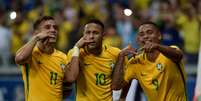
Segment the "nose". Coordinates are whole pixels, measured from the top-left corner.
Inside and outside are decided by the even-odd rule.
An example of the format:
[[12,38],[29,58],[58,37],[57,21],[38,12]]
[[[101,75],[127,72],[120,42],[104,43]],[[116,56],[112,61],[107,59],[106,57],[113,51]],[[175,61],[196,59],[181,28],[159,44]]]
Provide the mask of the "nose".
[[89,36],[90,39],[93,39],[94,38],[94,34],[92,33],[90,33]]
[[53,25],[52,27],[51,25],[50,32],[56,34],[57,33],[57,29],[55,29]]
[[145,35],[144,34],[143,39],[148,39],[148,37],[149,36]]

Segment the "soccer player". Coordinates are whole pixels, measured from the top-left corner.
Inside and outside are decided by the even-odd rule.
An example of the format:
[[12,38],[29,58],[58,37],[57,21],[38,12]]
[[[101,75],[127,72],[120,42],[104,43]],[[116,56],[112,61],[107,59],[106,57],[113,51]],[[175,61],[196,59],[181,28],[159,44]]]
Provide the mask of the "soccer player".
[[[161,36],[161,34],[159,28],[155,24],[151,22],[150,22],[145,23],[139,26],[137,38],[137,43],[142,47],[143,51],[141,54],[137,55],[129,60],[128,64],[127,64],[125,72],[123,72],[123,57],[128,54],[123,54],[119,55],[121,61],[118,61],[116,67],[114,71],[114,75],[113,86],[115,89],[119,89],[123,87],[127,89],[127,85],[131,82],[132,79],[137,79],[139,82],[144,91],[147,96],[149,101],[186,101],[187,97],[185,91],[185,76],[184,69],[181,62],[183,56],[181,50],[175,46],[165,46],[160,44]],[[132,48],[132,47],[128,47],[127,50],[133,49]],[[125,94],[125,93],[123,89],[123,94]],[[120,99],[123,100],[125,99]]]
[[73,49],[68,52],[67,59],[70,67],[78,69],[79,73],[78,77],[76,81],[76,101],[112,101],[112,86],[111,88],[112,80],[112,74],[114,66],[118,58],[118,55],[120,51],[119,49],[111,46],[109,46],[102,44],[104,31],[104,26],[102,22],[96,19],[92,19],[85,24],[83,32],[83,36],[75,45]]
[[[34,24],[34,29],[33,36],[29,42],[28,42],[22,47],[17,51],[15,59],[16,63],[21,67],[22,71],[22,75],[24,82],[25,93],[25,97],[26,101],[62,101],[62,91],[64,76],[64,71],[65,65],[67,61],[66,62],[67,59],[65,54],[59,51],[54,48],[56,43],[58,31],[58,27],[53,17],[49,16],[44,16],[36,21]],[[73,80],[68,78],[68,79],[65,79],[70,81]],[[69,72],[69,75],[72,75],[71,72]],[[68,71],[66,71],[68,75]]]

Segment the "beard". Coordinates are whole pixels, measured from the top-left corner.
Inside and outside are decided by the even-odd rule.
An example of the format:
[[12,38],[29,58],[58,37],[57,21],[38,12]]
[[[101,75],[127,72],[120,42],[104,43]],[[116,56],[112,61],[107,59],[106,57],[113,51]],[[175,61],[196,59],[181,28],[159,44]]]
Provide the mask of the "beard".
[[90,50],[96,49],[97,48],[97,44],[95,43],[91,43],[87,45],[87,48]]
[[55,38],[48,38],[48,43],[56,43],[57,41],[57,39]]

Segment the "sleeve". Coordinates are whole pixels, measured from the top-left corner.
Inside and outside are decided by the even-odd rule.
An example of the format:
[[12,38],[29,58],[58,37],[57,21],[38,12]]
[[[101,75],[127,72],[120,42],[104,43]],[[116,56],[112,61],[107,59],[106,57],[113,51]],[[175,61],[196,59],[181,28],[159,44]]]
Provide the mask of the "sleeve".
[[67,53],[67,57],[66,60],[67,60],[66,64],[69,64],[72,58],[73,49],[69,50],[69,52]]
[[113,56],[115,57],[112,57],[117,59],[119,54],[121,51],[119,48],[114,47],[109,47],[108,52]]
[[125,80],[128,84],[132,79],[136,79],[137,77],[136,73],[137,71],[136,65],[137,67],[137,65],[132,63],[132,61],[134,61],[132,58],[129,62],[128,60],[128,63],[127,63],[124,75],[124,82]]

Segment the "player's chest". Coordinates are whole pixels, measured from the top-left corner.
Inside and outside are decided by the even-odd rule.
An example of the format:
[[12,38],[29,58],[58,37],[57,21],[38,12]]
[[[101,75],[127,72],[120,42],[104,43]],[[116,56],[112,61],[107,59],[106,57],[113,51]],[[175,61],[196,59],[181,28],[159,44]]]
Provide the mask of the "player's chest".
[[162,82],[169,82],[173,77],[174,79],[174,74],[172,74],[176,69],[175,64],[170,61],[164,60],[166,61],[162,60],[159,60],[161,61],[157,61],[153,63],[150,63],[150,62],[143,64],[145,65],[141,65],[140,72],[139,71],[138,75],[140,82],[144,84],[145,86],[146,84],[146,88],[152,89],[156,91],[159,90],[160,86],[161,86]]
[[84,58],[81,62],[81,69],[85,71],[95,71],[93,72],[98,71],[107,73],[111,73],[114,68],[116,60],[108,58]]
[[46,56],[40,55],[42,56],[35,57],[33,58],[34,64],[34,65],[47,71],[52,71],[59,72],[59,73],[63,72],[64,66],[65,68],[65,64],[64,60],[61,59],[61,58],[50,56]]

